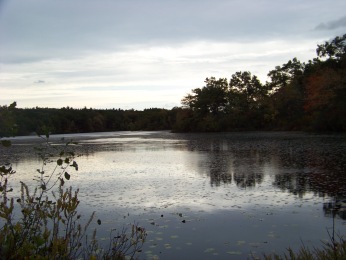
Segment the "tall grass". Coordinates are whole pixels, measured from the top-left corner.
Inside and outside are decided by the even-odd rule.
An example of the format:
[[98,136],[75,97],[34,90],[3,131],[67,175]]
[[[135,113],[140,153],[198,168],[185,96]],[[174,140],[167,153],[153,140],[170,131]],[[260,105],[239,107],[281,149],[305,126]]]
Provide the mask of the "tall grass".
[[295,253],[291,248],[287,249],[287,253],[282,255],[274,254],[264,256],[266,260],[279,260],[284,259],[289,260],[287,259],[294,260],[346,260],[346,240],[340,237],[338,242],[335,242],[333,238],[328,242],[324,242],[321,248],[316,248],[310,249],[304,245]]

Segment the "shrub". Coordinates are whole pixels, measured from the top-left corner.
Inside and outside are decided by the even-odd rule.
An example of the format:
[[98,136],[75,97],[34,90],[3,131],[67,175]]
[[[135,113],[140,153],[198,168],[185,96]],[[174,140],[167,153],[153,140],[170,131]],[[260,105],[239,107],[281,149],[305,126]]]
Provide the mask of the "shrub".
[[[132,225],[131,232],[124,229],[118,233],[111,232],[109,247],[105,249],[100,247],[96,238],[96,230],[89,232],[88,228],[94,219],[95,211],[85,223],[81,224],[81,215],[77,210],[80,202],[78,198],[79,189],[75,190],[71,187],[65,188],[65,182],[70,179],[69,169],[78,170],[78,165],[75,159],[75,154],[71,149],[72,142],[67,142],[60,151],[49,143],[49,133],[44,137],[40,136],[44,141],[43,146],[36,149],[42,161],[42,168],[37,170],[36,185],[32,192],[26,183],[21,181],[19,195],[13,195],[13,190],[10,186],[11,175],[16,174],[10,163],[3,163],[0,167],[0,190],[1,194],[0,213],[0,259],[75,259],[79,258],[90,259],[123,259],[127,257],[132,259],[141,249],[146,237],[146,231],[136,224]],[[11,146],[11,142],[7,140],[1,140],[2,146],[7,147]],[[53,164],[53,170],[46,172],[47,166]],[[90,239],[87,233],[91,233]]]

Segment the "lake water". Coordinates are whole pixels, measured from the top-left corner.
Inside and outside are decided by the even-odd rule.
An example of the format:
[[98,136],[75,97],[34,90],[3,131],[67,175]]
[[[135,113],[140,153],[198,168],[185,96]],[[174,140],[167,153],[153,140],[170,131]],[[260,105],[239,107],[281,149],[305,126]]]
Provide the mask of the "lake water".
[[[178,134],[166,132],[115,132],[63,136],[78,141],[78,145],[74,147],[82,156],[76,159],[79,165],[79,172],[71,172],[71,179],[68,183],[80,189],[81,211],[87,216],[94,210],[97,214],[95,221],[101,218],[102,224],[98,227],[100,240],[107,241],[109,230],[136,223],[146,228],[148,235],[142,252],[137,256],[141,259],[249,259],[273,252],[284,253],[288,247],[296,249],[303,245],[308,247],[321,246],[323,241],[330,241],[330,237],[334,232],[335,236],[346,236],[346,203],[341,203],[346,197],[346,135],[315,134],[276,132],[262,132],[199,134]],[[37,143],[37,137],[18,137],[13,140],[13,146],[10,150],[10,157],[17,172],[12,181],[23,180],[30,183],[40,163],[32,149],[33,143]],[[335,201],[339,207],[333,216],[332,211]],[[61,136],[52,136],[50,141],[57,142]],[[4,153],[2,159],[6,158]]]

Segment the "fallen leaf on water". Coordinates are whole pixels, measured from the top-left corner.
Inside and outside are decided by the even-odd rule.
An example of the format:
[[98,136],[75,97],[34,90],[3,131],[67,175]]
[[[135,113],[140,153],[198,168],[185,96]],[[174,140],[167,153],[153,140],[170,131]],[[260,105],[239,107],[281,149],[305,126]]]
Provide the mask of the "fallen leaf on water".
[[215,251],[215,248],[208,248],[203,252],[208,253]]
[[228,251],[227,253],[231,255],[240,255],[243,253],[239,251]]

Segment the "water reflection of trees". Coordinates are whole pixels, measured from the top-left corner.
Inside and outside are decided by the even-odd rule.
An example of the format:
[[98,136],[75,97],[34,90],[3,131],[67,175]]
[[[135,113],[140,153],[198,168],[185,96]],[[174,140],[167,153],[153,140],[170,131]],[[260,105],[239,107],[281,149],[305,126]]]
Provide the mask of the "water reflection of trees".
[[248,151],[249,154],[244,155],[244,153],[240,154],[235,154],[231,152],[209,152],[207,155],[207,159],[200,164],[200,166],[207,170],[207,173],[210,178],[210,184],[213,186],[219,186],[222,184],[229,184],[233,182],[240,188],[250,188],[255,186],[263,181],[263,171],[260,169],[262,168],[260,163],[249,155],[252,151]]
[[[290,192],[303,197],[306,192],[313,192],[321,196],[329,196],[333,197],[338,196],[346,196],[346,168],[345,170],[346,162],[345,157],[342,153],[338,153],[338,151],[330,152],[322,150],[310,150],[301,155],[297,158],[289,162],[290,167],[284,172],[277,173],[274,178],[273,185],[280,188],[281,190]],[[287,158],[284,162],[287,163]]]
[[229,184],[233,182],[240,188],[250,188],[255,186],[263,181],[263,165],[266,160],[268,160],[266,153],[261,154],[258,150],[253,148],[253,146],[246,142],[240,147],[238,142],[231,141],[223,139],[218,138],[214,139],[210,139],[194,140],[189,142],[188,145],[189,150],[202,152],[203,156],[199,164],[200,172],[206,172],[210,179],[210,186],[219,186],[223,184]]
[[262,182],[263,178],[263,173],[247,172],[237,172],[235,173],[234,174],[234,180],[235,182],[238,187],[243,188],[253,187],[257,184],[259,184]]
[[232,176],[230,172],[229,171],[229,166],[230,162],[227,157],[223,153],[219,152],[213,152],[215,153],[210,153],[210,157],[209,155],[207,160],[203,163],[206,168],[210,177],[210,184],[213,186],[220,186],[223,182],[224,184],[228,183],[232,183]]
[[335,197],[331,199],[332,200],[323,204],[323,208],[325,216],[334,218],[337,216],[342,219],[345,220],[346,220],[346,197],[338,196]]
[[279,188],[283,191],[287,191],[294,194],[300,196],[298,197],[303,197],[303,196],[306,192],[307,191],[311,189],[310,182],[308,175],[303,172],[298,172],[293,173],[289,172],[287,173],[282,173],[275,175],[273,183],[273,185]]
[[232,160],[232,157],[228,160],[221,160],[219,158],[209,162],[209,169],[208,174],[210,178],[210,182],[211,186],[219,186],[222,184],[232,183],[232,181],[240,188],[249,188],[254,187],[262,182],[263,178],[263,172],[255,169],[251,169],[251,167],[237,166],[237,163]]
[[232,166],[233,174],[233,178],[236,185],[241,188],[246,188],[253,187],[257,184],[262,183],[264,175],[263,170],[263,165],[264,161],[259,151],[255,150],[245,150],[235,154],[234,156],[235,160],[233,162]]
[[250,134],[229,134],[221,135],[214,134],[210,135],[191,136],[194,138],[188,138],[187,146],[188,150],[200,152],[203,156],[199,164],[199,172],[206,172],[210,179],[210,184],[216,186],[233,182],[240,188],[246,188],[253,187],[263,182],[265,172],[269,169],[272,179],[273,186],[302,197],[308,192],[313,192],[317,195],[324,196],[346,195],[346,157],[345,149],[342,145],[343,139],[336,136],[325,136],[317,137],[309,135],[279,134],[272,136]]

